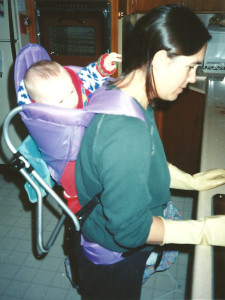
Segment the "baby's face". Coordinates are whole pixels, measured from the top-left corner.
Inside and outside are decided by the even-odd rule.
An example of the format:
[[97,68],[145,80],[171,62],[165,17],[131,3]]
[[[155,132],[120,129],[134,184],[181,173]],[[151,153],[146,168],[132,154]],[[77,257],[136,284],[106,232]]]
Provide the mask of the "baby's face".
[[69,74],[65,71],[65,72],[58,76],[59,77],[54,77],[48,80],[41,80],[40,79],[38,83],[36,83],[38,87],[38,102],[40,103],[52,105],[67,108],[76,108],[78,104],[78,96]]

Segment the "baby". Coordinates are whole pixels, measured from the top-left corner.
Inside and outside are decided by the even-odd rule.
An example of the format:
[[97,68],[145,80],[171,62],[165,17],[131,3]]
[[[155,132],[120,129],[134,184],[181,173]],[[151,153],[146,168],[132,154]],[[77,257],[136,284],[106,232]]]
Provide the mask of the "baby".
[[93,63],[82,69],[78,74],[69,67],[64,67],[53,61],[39,61],[30,67],[25,76],[24,81],[25,87],[30,97],[34,102],[64,107],[65,108],[82,108],[88,104],[88,101],[92,93],[106,81],[108,76],[112,75],[116,70],[116,63],[121,61],[121,55],[114,52],[102,55],[99,59],[97,63]]
[[[45,104],[67,108],[82,108],[87,105],[91,96],[96,89],[104,84],[108,77],[116,71],[117,62],[121,62],[121,55],[113,52],[111,53],[102,55],[97,62],[91,64],[83,68],[77,74],[72,67],[64,67],[53,61],[39,61],[31,66],[25,75],[24,84],[27,92],[32,102]],[[81,208],[78,200],[76,187],[75,184],[75,161],[68,162],[61,177],[60,182],[64,190],[63,194],[69,208],[75,213]]]

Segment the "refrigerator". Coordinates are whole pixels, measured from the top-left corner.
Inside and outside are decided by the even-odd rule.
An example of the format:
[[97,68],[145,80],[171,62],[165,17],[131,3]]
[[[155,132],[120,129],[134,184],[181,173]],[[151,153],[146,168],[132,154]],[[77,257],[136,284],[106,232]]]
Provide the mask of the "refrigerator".
[[[11,154],[6,145],[3,138],[2,133],[2,125],[7,114],[17,105],[16,96],[14,85],[14,61],[15,57],[18,53],[22,46],[21,39],[18,5],[21,5],[20,1],[16,0],[0,0],[0,107],[0,133],[1,137],[0,146],[0,164],[6,164],[9,160],[11,158]],[[23,125],[19,118],[10,126],[10,136],[15,145],[19,145],[26,135],[25,130]]]

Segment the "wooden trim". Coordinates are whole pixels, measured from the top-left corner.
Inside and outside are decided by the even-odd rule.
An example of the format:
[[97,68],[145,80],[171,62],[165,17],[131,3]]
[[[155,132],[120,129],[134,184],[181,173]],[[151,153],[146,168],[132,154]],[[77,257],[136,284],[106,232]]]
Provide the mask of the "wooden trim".
[[[118,0],[110,0],[111,4],[111,52],[117,52],[118,54]],[[117,77],[118,75],[118,70],[114,73],[113,77]]]
[[30,42],[31,43],[37,43],[36,32],[36,20],[35,16],[34,1],[32,0],[28,0],[26,1],[27,7],[27,13],[29,18],[31,22],[31,24],[29,26]]

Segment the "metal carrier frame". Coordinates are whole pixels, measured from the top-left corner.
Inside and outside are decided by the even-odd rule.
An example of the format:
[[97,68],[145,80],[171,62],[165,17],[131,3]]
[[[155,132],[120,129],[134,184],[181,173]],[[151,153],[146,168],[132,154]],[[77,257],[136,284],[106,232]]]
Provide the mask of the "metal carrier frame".
[[[10,123],[14,116],[15,116],[22,111],[22,105],[13,109],[8,115],[5,120],[3,124],[3,136],[8,147],[11,151],[13,153],[14,159],[12,163],[13,168],[22,174],[22,176],[26,179],[36,192],[37,198],[36,223],[37,227],[36,238],[38,255],[41,255],[47,253],[53,245],[66,219],[67,215],[70,217],[77,231],[80,231],[80,224],[78,219],[75,215],[67,206],[64,202],[56,193],[52,188],[48,186],[45,182],[31,165],[25,157],[18,151],[16,149],[13,145],[9,137],[9,127]],[[46,192],[53,197],[53,198],[59,205],[63,209],[63,213],[50,237],[46,244],[43,240],[43,199],[40,188],[33,179],[32,175],[35,179]]]

